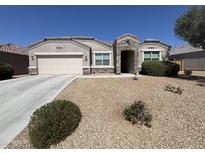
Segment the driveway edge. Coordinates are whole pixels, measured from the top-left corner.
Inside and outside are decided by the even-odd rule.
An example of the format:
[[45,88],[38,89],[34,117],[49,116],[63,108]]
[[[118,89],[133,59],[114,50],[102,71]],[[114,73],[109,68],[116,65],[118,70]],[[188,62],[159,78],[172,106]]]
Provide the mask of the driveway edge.
[[68,82],[56,92],[54,96],[48,101],[48,103],[52,102],[63,90],[72,82],[81,76],[79,75],[77,75],[70,80],[68,81],[70,82]]

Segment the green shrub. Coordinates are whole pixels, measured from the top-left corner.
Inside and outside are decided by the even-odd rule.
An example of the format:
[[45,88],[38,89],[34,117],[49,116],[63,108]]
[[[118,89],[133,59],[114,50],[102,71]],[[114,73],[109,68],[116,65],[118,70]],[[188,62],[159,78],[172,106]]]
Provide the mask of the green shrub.
[[158,76],[165,76],[166,69],[163,64],[162,62],[158,61],[144,61],[142,64],[142,68],[141,73],[145,75]]
[[50,146],[51,145],[56,144],[63,140],[73,132],[78,126],[81,119],[81,112],[79,108],[73,103],[69,101],[63,100],[57,100],[43,106],[35,111],[32,116],[28,127],[29,129],[29,135],[30,141],[34,148],[49,148]]
[[166,71],[165,76],[177,76],[180,69],[180,65],[172,62],[166,61],[167,62],[163,62],[166,68]]
[[179,87],[172,86],[170,85],[166,85],[165,91],[169,91],[173,93],[182,94],[182,93],[184,90]]
[[180,67],[179,65],[171,62],[159,61],[146,61],[142,63],[142,67],[141,74],[153,76],[174,76],[178,75],[178,70],[179,72]]
[[14,74],[14,70],[12,66],[9,64],[4,63],[0,64],[0,80],[8,79],[12,78],[12,77]]
[[189,76],[193,73],[192,72],[191,70],[184,70],[184,74]]
[[150,113],[149,113],[147,108],[145,107],[145,103],[141,102],[143,101],[139,101],[137,102],[133,102],[135,103],[125,109],[123,113],[124,116],[126,120],[130,121],[131,122],[133,123],[131,124],[141,123],[139,124],[144,125],[150,128],[151,126],[152,117]]

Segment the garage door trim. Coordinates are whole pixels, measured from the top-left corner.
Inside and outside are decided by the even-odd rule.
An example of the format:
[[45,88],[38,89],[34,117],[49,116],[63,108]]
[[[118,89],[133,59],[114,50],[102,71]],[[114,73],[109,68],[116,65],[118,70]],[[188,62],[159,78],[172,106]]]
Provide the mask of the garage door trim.
[[81,52],[49,52],[45,53],[47,52],[43,53],[37,53],[39,52],[35,53],[36,56],[40,55],[38,56],[42,55],[46,55],[44,56],[49,55],[83,55],[83,53]]
[[57,53],[51,54],[46,53],[43,53],[36,55],[38,70],[38,74],[82,74],[83,72],[83,55],[79,53],[78,54],[68,53],[61,54]]

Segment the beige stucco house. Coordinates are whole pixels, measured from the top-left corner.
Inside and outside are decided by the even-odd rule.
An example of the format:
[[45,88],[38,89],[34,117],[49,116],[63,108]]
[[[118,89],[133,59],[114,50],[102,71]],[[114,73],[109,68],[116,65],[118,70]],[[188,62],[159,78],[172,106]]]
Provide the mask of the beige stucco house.
[[168,59],[169,52],[170,46],[161,42],[158,40],[154,40],[148,39],[141,43],[139,38],[133,35],[129,34],[124,35],[119,37],[113,42],[107,42],[98,40],[92,37],[80,37],[76,36],[68,37],[61,37],[45,38],[33,44],[28,47],[29,55],[29,70],[30,74],[81,74],[104,73],[114,73],[118,74],[123,73],[133,73],[141,68],[142,62],[146,60],[157,60],[164,61]]

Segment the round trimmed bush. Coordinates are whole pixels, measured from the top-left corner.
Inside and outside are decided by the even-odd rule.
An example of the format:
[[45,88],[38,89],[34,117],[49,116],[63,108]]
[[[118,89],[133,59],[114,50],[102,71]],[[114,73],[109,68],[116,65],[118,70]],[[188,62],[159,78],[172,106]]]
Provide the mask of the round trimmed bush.
[[177,64],[172,62],[158,61],[146,61],[142,63],[142,67],[141,74],[153,76],[174,76],[178,75],[178,72],[180,68],[181,67]]
[[49,148],[50,146],[51,145],[56,144],[63,140],[72,133],[74,132],[74,131],[78,126],[81,119],[81,112],[77,105],[69,101],[63,100],[57,100],[43,106],[35,111],[32,116],[28,127],[29,129],[29,135],[30,141],[34,148]]
[[165,76],[166,68],[162,62],[158,61],[146,61],[142,63],[142,68],[141,73],[145,75],[156,76]]
[[2,63],[1,65],[0,63],[0,80],[9,79],[11,79],[14,74],[14,70],[13,66],[9,65],[11,64]]
[[166,71],[165,76],[177,76],[180,69],[180,68],[179,64],[173,63],[174,62],[165,61],[167,62],[163,62],[166,68]]

